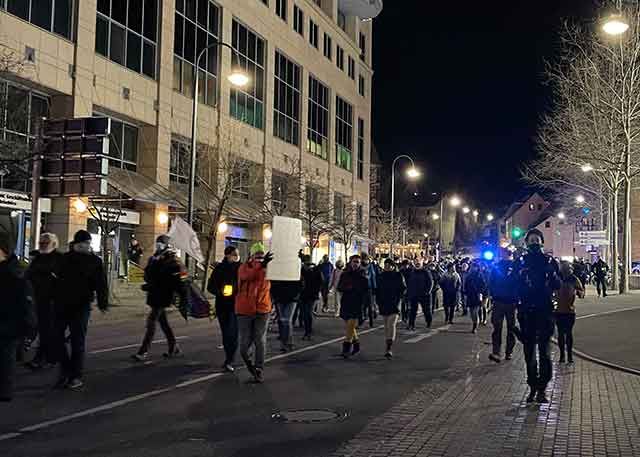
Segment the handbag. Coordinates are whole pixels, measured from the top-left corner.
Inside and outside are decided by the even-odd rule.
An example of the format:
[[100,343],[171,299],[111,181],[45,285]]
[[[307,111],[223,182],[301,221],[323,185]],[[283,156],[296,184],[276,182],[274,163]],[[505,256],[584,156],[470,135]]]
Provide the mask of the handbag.
[[189,314],[192,318],[199,319],[209,318],[211,320],[215,319],[215,309],[211,304],[204,294],[197,286],[192,283],[189,288]]

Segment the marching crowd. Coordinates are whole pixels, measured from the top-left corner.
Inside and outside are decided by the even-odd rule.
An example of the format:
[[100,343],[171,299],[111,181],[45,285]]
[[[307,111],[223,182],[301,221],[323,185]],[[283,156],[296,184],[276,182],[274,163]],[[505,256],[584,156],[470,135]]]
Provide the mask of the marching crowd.
[[[522,342],[531,393],[526,401],[546,402],[545,389],[551,378],[550,340],[557,325],[561,363],[572,363],[573,329],[576,297],[584,297],[585,273],[579,264],[561,263],[543,252],[543,234],[534,228],[525,236],[527,251],[517,259],[505,257],[494,263],[475,259],[385,259],[381,262],[365,254],[351,256],[346,266],[340,259],[334,266],[326,255],[316,266],[310,256],[300,252],[301,268],[300,279],[293,281],[268,280],[266,272],[273,256],[260,242],[251,246],[249,258],[241,263],[238,248],[227,246],[223,260],[214,267],[206,289],[215,297],[215,312],[221,330],[225,357],[223,370],[233,372],[237,352],[257,383],[264,382],[264,367],[268,328],[272,318],[276,319],[281,352],[294,351],[294,324],[299,323],[304,329],[303,341],[313,338],[315,317],[320,313],[330,313],[343,321],[345,336],[341,352],[344,358],[353,357],[362,350],[358,329],[367,324],[373,328],[379,313],[384,323],[385,357],[391,360],[399,320],[411,331],[415,331],[420,310],[427,329],[431,328],[436,310],[443,305],[445,324],[453,324],[457,316],[469,316],[473,333],[488,323],[490,314],[493,327],[491,361],[502,362],[502,335],[505,322],[507,334],[503,359],[511,359],[517,339]],[[38,252],[27,266],[20,265],[6,237],[0,236],[0,288],[3,292],[3,303],[0,307],[0,400],[8,402],[12,398],[16,359],[22,344],[38,335],[39,345],[34,357],[25,365],[35,371],[59,365],[60,373],[56,387],[74,389],[82,387],[85,344],[92,301],[97,298],[98,308],[105,312],[108,307],[107,282],[101,259],[91,251],[89,233],[81,229],[76,233],[68,253],[60,253],[56,236],[47,232],[41,236]],[[156,239],[155,251],[145,269],[145,289],[150,310],[146,322],[146,332],[138,350],[132,357],[134,362],[146,361],[158,323],[169,343],[165,358],[179,357],[182,353],[167,317],[167,309],[177,301],[182,314],[187,317],[191,299],[188,273],[172,248],[170,237],[163,235]],[[606,272],[606,264],[599,260],[593,268],[600,290],[602,274]]]

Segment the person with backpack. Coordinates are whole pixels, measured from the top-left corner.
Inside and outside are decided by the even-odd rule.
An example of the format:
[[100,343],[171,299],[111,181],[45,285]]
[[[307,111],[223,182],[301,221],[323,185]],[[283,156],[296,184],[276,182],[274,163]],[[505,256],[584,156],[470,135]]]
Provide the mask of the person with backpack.
[[234,246],[227,246],[224,251],[224,259],[214,267],[206,289],[215,296],[215,306],[216,314],[222,335],[225,358],[223,369],[228,372],[235,372],[233,365],[238,345],[238,331],[237,320],[235,312],[235,300],[238,290],[238,283],[237,279],[239,266],[240,266],[238,249]]
[[460,293],[462,282],[454,263],[447,264],[447,271],[442,276],[440,280],[440,285],[443,296],[443,304],[445,312],[445,324],[453,324],[454,313],[459,301]]
[[406,290],[406,286],[403,275],[398,271],[394,262],[388,257],[384,262],[384,270],[378,275],[377,282],[378,286],[377,293],[377,302],[379,307],[379,311],[384,320],[385,337],[386,347],[385,357],[390,360],[393,356],[392,347],[396,337],[396,328],[400,310],[400,302]]
[[511,254],[506,258],[501,260],[494,265],[490,272],[489,281],[489,293],[492,299],[493,304],[492,315],[492,324],[493,328],[492,337],[492,352],[489,356],[489,359],[497,363],[501,362],[502,330],[504,321],[506,321],[507,333],[506,341],[505,360],[511,360],[516,341],[514,330],[515,326],[515,314],[518,301],[518,287],[517,280],[514,270],[513,256]]
[[565,363],[567,360],[569,364],[573,364],[573,329],[576,319],[576,313],[575,304],[576,298],[585,299],[585,289],[581,281],[573,272],[571,265],[567,262],[562,262],[560,266],[561,285],[557,293],[557,305],[555,311],[555,320],[558,332],[558,344],[560,351],[559,363]]
[[301,274],[303,287],[300,296],[301,311],[304,329],[303,340],[310,340],[313,333],[313,310],[319,298],[320,293],[323,287],[324,279],[320,269],[313,264],[310,255],[302,255],[302,270]]

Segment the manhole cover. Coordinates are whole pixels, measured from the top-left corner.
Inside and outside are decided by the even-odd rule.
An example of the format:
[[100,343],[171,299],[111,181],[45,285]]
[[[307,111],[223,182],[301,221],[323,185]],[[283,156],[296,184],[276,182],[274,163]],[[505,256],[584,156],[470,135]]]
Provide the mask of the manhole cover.
[[345,420],[348,416],[347,412],[336,411],[325,409],[310,409],[308,410],[294,410],[282,411],[272,414],[272,419],[277,422],[296,423],[314,423],[336,421],[340,421]]

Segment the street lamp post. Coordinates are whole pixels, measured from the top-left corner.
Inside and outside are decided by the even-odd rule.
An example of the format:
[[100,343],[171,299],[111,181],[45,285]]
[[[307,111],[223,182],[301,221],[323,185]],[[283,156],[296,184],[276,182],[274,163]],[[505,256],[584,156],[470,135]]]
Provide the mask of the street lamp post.
[[395,167],[398,160],[403,158],[407,159],[411,162],[412,168],[409,169],[407,173],[410,178],[414,179],[418,177],[419,173],[415,166],[415,163],[413,159],[407,155],[398,155],[394,160],[392,164],[391,196],[391,231],[390,242],[389,257],[393,259],[393,247],[395,234],[394,229],[394,221],[395,179]]
[[[439,231],[439,239],[438,260],[440,259],[442,251],[443,243],[444,218],[444,209],[445,207],[444,202],[446,198],[446,192],[441,194],[440,204]],[[457,196],[453,196],[450,200],[451,206],[456,208],[460,206],[462,203],[461,199]],[[454,230],[455,233],[455,227]]]

